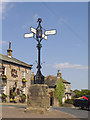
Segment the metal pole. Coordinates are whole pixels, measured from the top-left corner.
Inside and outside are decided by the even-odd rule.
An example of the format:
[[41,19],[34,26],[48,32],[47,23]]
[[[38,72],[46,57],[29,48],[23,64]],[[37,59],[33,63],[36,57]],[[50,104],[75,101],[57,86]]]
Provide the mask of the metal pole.
[[[37,45],[38,53],[38,62],[37,69],[38,67],[37,73],[34,78],[34,83],[37,84],[44,84],[44,77],[41,73],[40,69],[41,69],[40,56],[40,51],[42,46],[40,42],[42,41],[42,36],[39,35],[42,35],[42,29],[41,24],[40,24],[42,20],[39,18],[38,21],[39,23],[37,29],[36,27],[37,33],[37,35],[36,35],[38,43]],[[39,34],[39,32],[40,32],[40,33]],[[40,37],[40,38],[39,39],[39,37]]]
[[42,45],[41,47],[40,41],[37,45],[38,51],[38,66],[37,67],[39,72],[41,68],[40,61],[40,52]]

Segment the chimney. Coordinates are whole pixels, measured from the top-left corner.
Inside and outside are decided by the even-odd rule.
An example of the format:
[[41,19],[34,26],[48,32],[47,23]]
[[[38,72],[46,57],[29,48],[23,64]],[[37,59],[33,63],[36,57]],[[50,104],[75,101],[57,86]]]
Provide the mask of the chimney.
[[12,57],[12,53],[11,46],[11,41],[9,41],[9,49],[7,49],[7,55],[8,57]]
[[61,71],[59,70],[58,69],[57,78],[61,78],[62,76],[61,75]]

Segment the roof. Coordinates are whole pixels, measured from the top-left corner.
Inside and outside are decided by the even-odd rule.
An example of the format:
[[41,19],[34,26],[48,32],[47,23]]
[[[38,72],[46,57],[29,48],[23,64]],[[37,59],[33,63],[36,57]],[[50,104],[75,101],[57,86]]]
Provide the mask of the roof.
[[44,81],[46,85],[47,84],[49,86],[53,86],[57,85],[57,77],[56,76],[48,75],[50,76],[46,76]]
[[[47,84],[49,86],[53,86],[53,87],[57,85],[58,81],[57,76],[55,76],[49,75],[45,77],[45,84]],[[69,84],[71,83],[67,81],[63,79],[62,78],[64,84],[65,83]]]
[[69,84],[71,83],[67,81],[63,79],[62,78],[63,82],[63,83],[67,83]]
[[24,67],[27,67],[31,69],[32,67],[32,65],[30,65],[21,61],[17,59],[12,57],[8,57],[7,55],[0,54],[0,60],[3,61],[8,62],[14,64],[20,65]]

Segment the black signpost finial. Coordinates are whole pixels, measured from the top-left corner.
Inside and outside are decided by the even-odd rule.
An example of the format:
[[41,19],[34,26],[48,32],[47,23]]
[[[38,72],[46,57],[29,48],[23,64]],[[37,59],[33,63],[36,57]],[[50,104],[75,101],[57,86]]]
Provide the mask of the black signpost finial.
[[42,21],[41,17],[40,19],[39,17],[37,22],[41,23]]

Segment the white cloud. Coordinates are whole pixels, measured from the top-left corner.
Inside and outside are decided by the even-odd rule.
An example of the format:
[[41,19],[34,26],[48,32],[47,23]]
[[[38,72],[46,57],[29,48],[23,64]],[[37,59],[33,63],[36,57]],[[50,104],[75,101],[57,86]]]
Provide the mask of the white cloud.
[[0,41],[0,45],[4,45],[8,44],[7,41]]
[[60,68],[64,69],[68,68],[79,69],[88,69],[88,66],[84,66],[80,64],[71,64],[67,62],[63,63],[59,63],[54,65],[53,67],[58,69],[62,69]]
[[12,4],[9,5],[9,2],[12,2],[12,0],[8,0],[7,2],[3,2],[2,0],[2,4],[0,1],[0,16],[2,13],[2,19],[6,19],[5,18],[8,12],[12,9],[14,5]]

